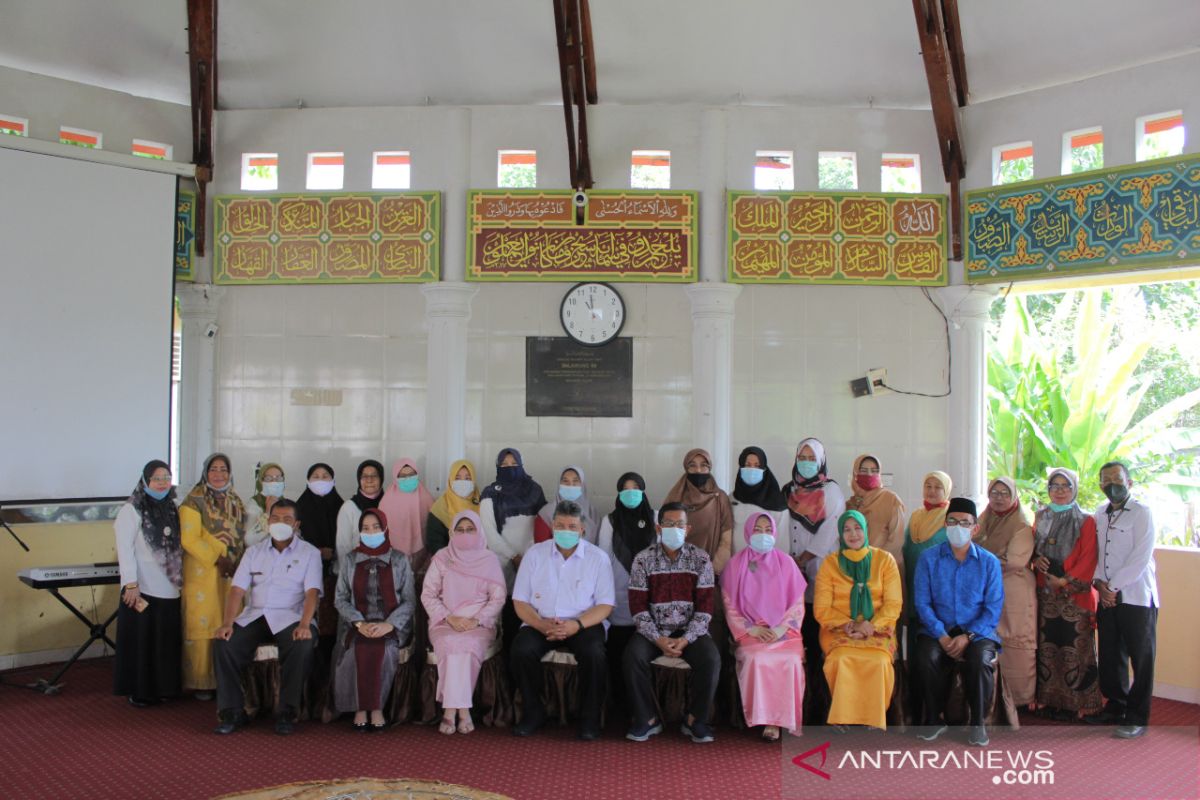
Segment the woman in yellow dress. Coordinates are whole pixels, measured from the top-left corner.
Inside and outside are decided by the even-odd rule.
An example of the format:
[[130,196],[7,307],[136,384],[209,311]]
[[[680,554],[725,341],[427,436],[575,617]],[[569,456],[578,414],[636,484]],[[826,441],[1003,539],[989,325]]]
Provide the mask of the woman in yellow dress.
[[246,514],[243,502],[233,489],[230,462],[226,455],[216,452],[205,461],[202,478],[188,494],[179,511],[183,557],[182,609],[184,621],[183,689],[195,691],[198,699],[210,699],[216,686],[212,650],[213,635],[222,624],[225,603],[230,581],[244,548]]
[[902,610],[902,581],[894,557],[886,551],[869,545],[866,518],[860,513],[851,509],[838,518],[839,550],[825,558],[816,577],[813,612],[820,626],[820,643],[825,656],[824,671],[832,697],[827,723],[839,729],[847,725],[864,725],[886,730],[886,713],[891,700],[894,683],[893,660],[896,648],[896,626]]

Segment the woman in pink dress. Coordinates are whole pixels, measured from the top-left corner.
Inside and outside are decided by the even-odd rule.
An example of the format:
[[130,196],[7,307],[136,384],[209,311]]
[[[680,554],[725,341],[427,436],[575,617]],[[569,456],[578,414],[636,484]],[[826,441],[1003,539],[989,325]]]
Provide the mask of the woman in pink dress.
[[496,626],[506,595],[504,578],[497,555],[486,548],[481,518],[474,511],[464,510],[455,515],[450,526],[449,544],[434,555],[426,573],[421,599],[429,617],[429,637],[437,659],[438,680],[435,698],[443,704],[444,714],[439,730],[442,734],[469,733],[474,729],[470,713],[474,689],[488,646],[496,638]]
[[765,512],[748,517],[742,533],[749,546],[732,557],[721,578],[726,617],[731,634],[736,644],[736,669],[747,725],[764,726],[762,737],[768,741],[778,741],[781,727],[794,734],[801,726],[805,684],[801,627],[804,618],[806,581],[793,560],[775,547],[776,530],[774,518]]

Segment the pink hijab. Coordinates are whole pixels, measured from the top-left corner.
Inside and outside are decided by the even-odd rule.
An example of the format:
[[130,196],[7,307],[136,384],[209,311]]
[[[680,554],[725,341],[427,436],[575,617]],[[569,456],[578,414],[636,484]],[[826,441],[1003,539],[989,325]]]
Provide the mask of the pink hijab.
[[[497,555],[486,548],[481,519],[475,511],[464,510],[454,516],[449,529],[449,545],[436,553],[432,558],[443,574],[441,602],[456,615],[463,607],[479,599],[481,584],[489,582],[504,588],[506,584]],[[477,529],[475,534],[454,534],[454,528],[463,518],[470,519]]]
[[417,471],[415,461],[403,457],[394,463],[383,498],[379,501],[379,508],[387,517],[390,523],[388,534],[392,548],[411,556],[424,548],[423,533],[429,511],[433,504],[434,498],[422,482],[414,492],[402,492],[396,485],[396,476],[403,467],[407,466]]
[[[775,627],[781,624],[787,611],[804,597],[807,582],[793,560],[781,551],[774,549],[764,555],[747,548],[734,555],[720,577],[722,586],[741,614],[751,624],[763,624],[767,627]],[[748,544],[758,518],[765,517],[770,520],[772,534],[776,533],[776,522],[770,514],[753,514],[746,520],[743,535]]]

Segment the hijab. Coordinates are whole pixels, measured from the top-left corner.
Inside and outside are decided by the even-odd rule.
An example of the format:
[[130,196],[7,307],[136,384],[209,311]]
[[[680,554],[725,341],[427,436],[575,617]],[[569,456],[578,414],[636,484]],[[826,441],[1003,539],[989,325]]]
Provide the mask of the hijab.
[[[807,583],[792,558],[775,548],[767,553],[759,553],[748,547],[733,556],[720,578],[722,587],[736,605],[739,612],[752,624],[765,623],[766,627],[773,628],[781,624],[788,610],[803,599]],[[754,513],[747,519],[743,531],[744,540],[749,543],[758,518],[769,519],[772,535],[776,534],[776,522],[768,513]]]
[[815,533],[826,518],[826,508],[824,486],[837,483],[828,477],[827,459],[824,445],[817,438],[806,438],[799,443],[796,448],[797,461],[801,450],[806,446],[812,449],[818,464],[817,475],[808,479],[801,477],[794,461],[791,470],[792,479],[783,490],[791,518],[799,523],[810,533]]
[[669,491],[664,499],[664,503],[683,502],[687,508],[688,521],[692,527],[688,542],[706,551],[711,556],[715,553],[720,542],[721,533],[732,528],[732,511],[728,496],[719,488],[711,474],[707,476],[708,480],[698,487],[689,478],[686,468],[689,461],[698,456],[704,458],[711,466],[712,458],[706,450],[695,448],[687,452],[683,461],[685,472]]
[[256,505],[265,512],[267,509],[267,504],[266,497],[263,493],[263,476],[268,472],[274,469],[278,470],[281,474],[285,474],[281,465],[274,462],[260,462],[255,469],[255,493],[251,498]]
[[[361,512],[377,507],[382,496],[386,478],[386,472],[382,464],[378,460],[368,459],[359,464],[356,471],[356,491],[351,500]],[[361,488],[362,475],[366,467],[374,467],[379,475],[381,488],[379,493],[374,497],[369,497],[363,494]]]
[[[433,504],[430,511],[448,530],[452,530],[452,523],[454,519],[460,512],[469,511],[478,512],[480,497],[477,477],[475,468],[469,460],[457,460],[451,465],[445,491]],[[453,491],[453,485],[458,473],[462,468],[466,468],[469,474],[469,478],[475,485],[470,495],[466,498],[461,497]]]
[[402,467],[409,466],[419,476],[415,462],[411,459],[402,458],[394,462],[390,478],[378,507],[394,522],[389,529],[389,539],[393,548],[410,556],[424,548],[423,532],[429,511],[433,504],[433,498],[422,480],[414,492],[402,492],[396,484],[396,479]]
[[782,511],[786,506],[786,501],[775,477],[769,468],[765,451],[755,445],[744,448],[738,459],[738,468],[744,467],[748,456],[753,455],[757,456],[764,474],[762,480],[756,485],[752,486],[744,482],[739,468],[732,494],[733,499],[740,503],[754,505],[769,511]]
[[[577,465],[568,465],[563,469],[562,474],[568,471],[575,471],[579,477],[582,493],[578,499],[572,501],[581,507],[582,511],[581,520],[585,533],[585,538],[592,542],[596,541],[598,525],[596,513],[589,499],[585,472]],[[547,503],[539,510],[538,515],[552,531],[554,527],[553,522],[554,510],[557,504],[565,499],[561,495],[561,474],[560,477],[560,485],[556,490],[555,500]]]
[[[245,545],[244,536],[245,507],[233,487],[232,469],[229,457],[222,453],[214,453],[205,460],[200,480],[189,492],[181,506],[191,508],[199,513],[203,529],[226,545],[229,556],[235,560],[240,557]],[[218,491],[208,486],[207,473],[215,460],[222,460],[230,471],[230,477],[225,489]]]
[[[1005,553],[1013,536],[1030,525],[1020,505],[1015,482],[1010,477],[996,477],[988,486],[989,504],[978,517],[979,530],[974,542],[997,556]],[[1003,485],[1009,490],[1011,498],[1010,506],[1003,512],[995,512],[990,501],[990,492],[997,485]]]
[[[327,495],[319,496],[307,487],[297,500],[297,510],[302,523],[302,538],[317,548],[335,548],[336,541],[337,516],[344,502],[337,490],[335,485]],[[331,477],[335,476],[333,468],[325,462],[318,462],[310,466],[306,474],[306,482],[315,471],[322,468],[329,472]]]
[[152,460],[144,466],[141,479],[135,487],[129,499],[130,504],[140,515],[143,535],[156,561],[174,587],[182,587],[182,553],[179,516],[175,501],[176,494],[175,487],[171,487],[163,499],[157,500],[144,491],[152,475],[160,468],[170,470],[169,465],[160,460]]
[[1070,481],[1072,487],[1071,504],[1069,508],[1061,512],[1055,511],[1046,504],[1037,514],[1037,529],[1035,533],[1035,551],[1038,556],[1044,556],[1053,561],[1063,563],[1073,550],[1077,542],[1083,525],[1087,517],[1077,503],[1078,487],[1078,478],[1076,473],[1069,469],[1060,467],[1049,470],[1047,482],[1060,475]]
[[[614,558],[625,568],[627,573],[631,571],[634,557],[655,542],[656,534],[654,513],[648,499],[644,494],[646,486],[644,478],[636,472],[627,472],[620,477],[617,483],[618,494],[613,511],[609,513],[608,518],[613,531],[612,545]],[[620,501],[619,494],[627,482],[632,480],[643,493],[642,502],[635,508],[629,509]]]
[[[840,515],[837,523],[839,540],[838,563],[842,573],[852,581],[849,603],[849,615],[852,620],[871,620],[875,614],[869,584],[872,561],[872,556],[866,519],[859,511],[849,510]],[[844,526],[848,519],[855,519],[863,530],[864,541],[861,547],[853,549],[847,547],[844,537]]]
[[361,535],[367,516],[375,516],[385,536],[384,540],[378,548],[369,548],[360,540],[354,551],[373,557],[384,555],[392,549],[387,535],[389,528],[387,516],[380,510],[376,508],[371,508],[363,511],[358,521],[358,531]]
[[[477,599],[481,583],[490,583],[505,588],[505,579],[497,556],[486,545],[481,518],[476,511],[468,509],[455,514],[449,527],[449,544],[432,557],[442,573],[441,603],[454,614],[466,604]],[[454,528],[463,518],[472,520],[476,530],[473,534],[455,533]]]
[[890,507],[897,504],[903,507],[903,503],[895,493],[881,486],[874,489],[865,489],[859,485],[857,478],[862,462],[868,459],[873,460],[882,472],[882,464],[879,458],[872,454],[862,454],[855,459],[852,465],[850,480],[852,495],[847,504],[853,506],[852,510],[858,510],[866,516],[875,513],[885,513],[890,511]]
[[[486,487],[481,494],[481,499],[492,499],[494,517],[498,531],[503,534],[504,523],[510,516],[534,516],[547,503],[542,487],[525,472],[521,455],[515,448],[505,448],[500,451],[496,460],[497,476],[495,482]],[[516,466],[502,469],[501,464],[506,456],[511,454],[516,461]]]
[[942,484],[946,499],[940,504],[931,507],[927,504],[922,508],[914,510],[909,520],[909,533],[914,544],[920,544],[929,539],[944,527],[952,484],[952,480],[947,473],[940,471],[933,471],[926,474],[922,480],[922,488],[927,480],[932,477]]

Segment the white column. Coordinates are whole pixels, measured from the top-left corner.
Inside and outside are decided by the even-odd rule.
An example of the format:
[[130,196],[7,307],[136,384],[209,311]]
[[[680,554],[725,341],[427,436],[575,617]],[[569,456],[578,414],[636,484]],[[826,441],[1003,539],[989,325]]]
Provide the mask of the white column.
[[954,484],[954,494],[980,499],[985,496],[987,479],[986,416],[986,328],[991,304],[998,291],[993,287],[957,285],[937,289],[944,310],[950,320],[950,343],[952,355],[951,394],[948,399],[947,466]]
[[445,167],[444,182],[441,187],[443,210],[441,248],[442,252],[441,276],[443,281],[451,282],[462,281],[465,275],[466,245],[467,238],[466,221],[467,191],[471,188],[469,166],[471,162],[470,141],[471,116],[469,109],[453,109],[445,130]]
[[468,350],[468,326],[471,300],[478,290],[476,286],[462,282],[439,282],[425,285],[421,288],[426,300],[427,346],[426,450],[426,485],[435,495],[442,492],[450,463],[465,456],[465,404]]
[[724,109],[703,110],[701,126],[701,169],[700,228],[700,259],[699,280],[704,283],[723,282],[726,273],[725,206],[726,180],[726,122]]
[[712,472],[719,486],[728,491],[733,487],[728,484],[732,461],[732,357],[735,301],[741,290],[740,284],[704,283],[686,287],[692,308],[693,331],[692,344],[693,445],[708,450],[713,457]]
[[177,287],[182,328],[179,401],[180,464],[176,466],[176,484],[186,488],[198,480],[205,459],[212,450],[214,438],[215,366],[217,343],[217,323],[220,301],[225,292],[225,287],[206,284],[182,284]]

